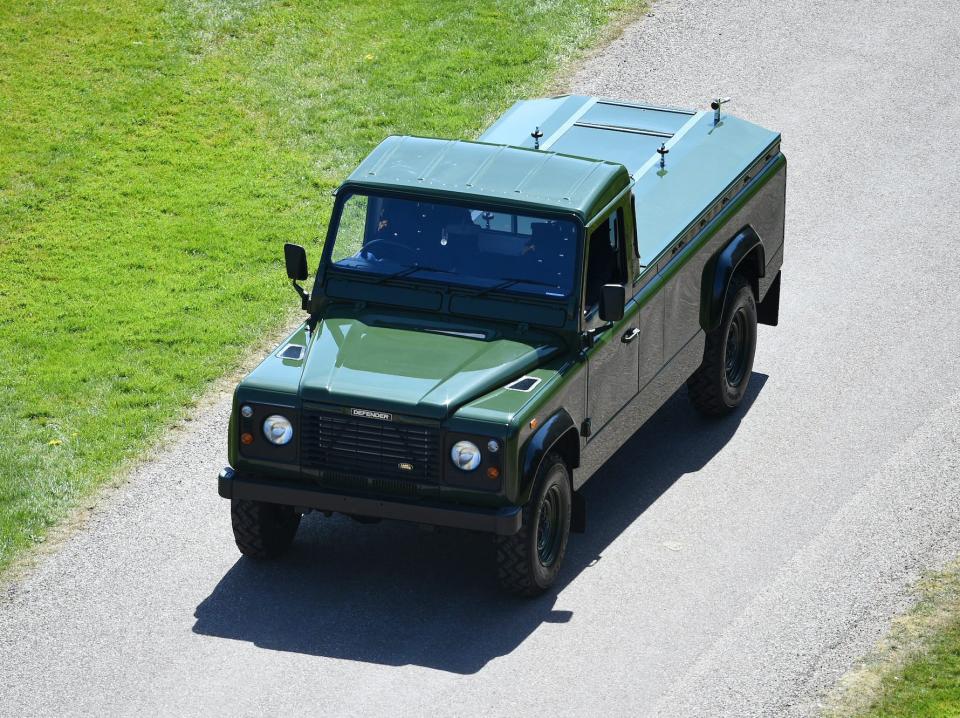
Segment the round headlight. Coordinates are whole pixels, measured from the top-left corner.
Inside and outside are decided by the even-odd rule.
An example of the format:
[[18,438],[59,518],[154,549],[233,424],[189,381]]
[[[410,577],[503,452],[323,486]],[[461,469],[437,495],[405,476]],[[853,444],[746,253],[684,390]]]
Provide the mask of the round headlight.
[[291,422],[285,417],[281,415],[271,415],[264,421],[263,428],[263,432],[268,441],[276,445],[284,445],[289,443],[293,436],[293,428]]
[[473,443],[469,441],[459,441],[452,446],[451,453],[451,459],[454,465],[458,468],[465,471],[470,471],[476,469],[481,462],[481,454],[479,448]]

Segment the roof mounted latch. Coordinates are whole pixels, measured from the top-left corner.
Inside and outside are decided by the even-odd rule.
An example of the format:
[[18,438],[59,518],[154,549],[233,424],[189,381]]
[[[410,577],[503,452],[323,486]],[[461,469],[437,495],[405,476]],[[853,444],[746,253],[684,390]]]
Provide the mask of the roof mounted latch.
[[534,149],[540,150],[540,140],[543,136],[543,134],[540,130],[538,125],[532,133],[531,132],[531,136],[534,140]]
[[721,114],[720,110],[722,105],[730,101],[730,96],[725,98],[717,98],[711,101],[710,107],[714,110],[714,126],[719,125]]
[[660,155],[660,161],[659,163],[662,171],[665,167],[665,157],[670,151],[665,145],[665,143],[662,143],[660,148],[655,151]]

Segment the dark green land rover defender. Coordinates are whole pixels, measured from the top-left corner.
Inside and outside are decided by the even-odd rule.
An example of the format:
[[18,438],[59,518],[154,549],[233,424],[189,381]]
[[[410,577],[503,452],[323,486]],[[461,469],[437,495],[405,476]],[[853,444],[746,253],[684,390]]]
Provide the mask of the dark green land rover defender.
[[340,186],[311,292],[296,284],[309,276],[305,251],[297,245],[285,246],[286,269],[309,315],[306,321],[237,386],[229,428],[229,462],[219,477],[219,494],[230,500],[236,543],[246,556],[275,557],[289,546],[306,511],[339,512],[364,520],[386,518],[487,532],[495,537],[499,580],[510,591],[531,596],[547,589],[557,578],[571,531],[584,530],[586,509],[579,490],[604,462],[685,382],[694,407],[707,415],[722,415],[740,403],[751,377],[758,323],[777,324],[783,247],[786,164],[778,134],[721,112],[722,99],[704,113],[577,96],[520,101],[475,142],[390,136]]

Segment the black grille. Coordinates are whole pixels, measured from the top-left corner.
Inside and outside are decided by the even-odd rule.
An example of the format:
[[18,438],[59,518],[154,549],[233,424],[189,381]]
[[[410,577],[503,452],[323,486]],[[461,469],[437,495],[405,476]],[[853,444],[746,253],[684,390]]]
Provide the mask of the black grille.
[[439,429],[435,427],[356,417],[343,414],[308,410],[304,412],[301,439],[301,459],[305,467],[319,469],[322,477],[329,476],[332,480],[337,475],[394,479],[416,482],[439,483],[440,442]]

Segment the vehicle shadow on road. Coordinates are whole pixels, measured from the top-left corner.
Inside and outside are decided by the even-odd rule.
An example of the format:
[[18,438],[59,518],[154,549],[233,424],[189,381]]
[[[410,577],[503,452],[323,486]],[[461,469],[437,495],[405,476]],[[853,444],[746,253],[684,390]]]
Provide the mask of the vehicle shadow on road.
[[292,550],[278,562],[262,563],[241,557],[195,610],[194,633],[251,642],[268,649],[389,665],[417,665],[460,674],[476,673],[494,658],[509,654],[543,623],[566,623],[573,613],[553,608],[557,594],[600,561],[604,550],[683,475],[702,469],[733,435],[769,377],[754,372],[745,401],[735,413],[718,421],[703,420],[693,410],[682,387],[603,467],[584,489],[587,508],[587,533],[572,537],[560,583],[551,591],[535,600],[514,599],[502,593],[496,585],[492,542],[489,536],[451,530],[428,531],[395,521],[363,526],[346,517],[306,516]]

